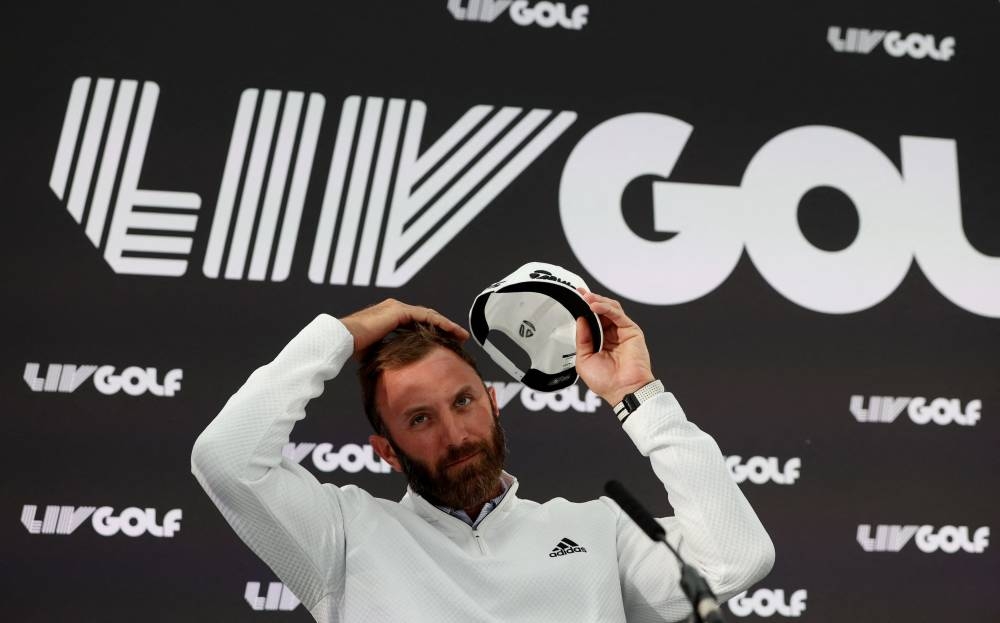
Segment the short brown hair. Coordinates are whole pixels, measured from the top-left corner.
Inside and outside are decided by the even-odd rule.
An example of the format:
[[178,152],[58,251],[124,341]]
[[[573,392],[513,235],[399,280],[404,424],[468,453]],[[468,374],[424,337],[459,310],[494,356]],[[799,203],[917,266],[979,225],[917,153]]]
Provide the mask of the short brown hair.
[[481,381],[482,378],[475,361],[454,336],[433,325],[422,323],[412,323],[399,327],[381,340],[367,349],[362,355],[358,371],[365,414],[377,435],[387,436],[387,431],[375,404],[376,387],[384,371],[400,368],[418,361],[438,347],[444,348],[456,354],[474,370]]

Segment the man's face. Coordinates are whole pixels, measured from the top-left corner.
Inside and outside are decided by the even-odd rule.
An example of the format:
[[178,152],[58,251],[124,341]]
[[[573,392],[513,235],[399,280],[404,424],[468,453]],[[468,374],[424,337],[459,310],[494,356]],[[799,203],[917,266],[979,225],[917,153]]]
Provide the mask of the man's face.
[[388,436],[373,435],[370,440],[374,448],[394,469],[405,473],[412,488],[422,496],[452,508],[472,508],[495,496],[499,490],[499,477],[506,455],[504,435],[499,425],[493,390],[487,390],[474,370],[458,356],[444,348],[436,348],[419,361],[401,368],[384,371],[376,389],[375,402]]

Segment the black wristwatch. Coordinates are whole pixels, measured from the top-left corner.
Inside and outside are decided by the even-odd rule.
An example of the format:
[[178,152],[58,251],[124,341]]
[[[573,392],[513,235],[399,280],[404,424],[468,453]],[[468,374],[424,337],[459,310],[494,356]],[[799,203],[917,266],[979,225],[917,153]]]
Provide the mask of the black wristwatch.
[[665,388],[660,380],[654,380],[632,393],[627,394],[613,409],[620,423],[624,424],[629,415],[638,409],[640,405],[657,395],[664,392]]

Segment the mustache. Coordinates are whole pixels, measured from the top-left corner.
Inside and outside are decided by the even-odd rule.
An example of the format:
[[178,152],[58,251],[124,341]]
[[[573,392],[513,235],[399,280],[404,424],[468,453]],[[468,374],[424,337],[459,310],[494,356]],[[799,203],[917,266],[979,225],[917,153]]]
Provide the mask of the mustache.
[[437,468],[439,473],[453,463],[477,453],[481,452],[485,452],[489,450],[487,443],[485,441],[475,442],[470,441],[465,443],[460,446],[454,446],[450,447],[443,458],[438,461]]

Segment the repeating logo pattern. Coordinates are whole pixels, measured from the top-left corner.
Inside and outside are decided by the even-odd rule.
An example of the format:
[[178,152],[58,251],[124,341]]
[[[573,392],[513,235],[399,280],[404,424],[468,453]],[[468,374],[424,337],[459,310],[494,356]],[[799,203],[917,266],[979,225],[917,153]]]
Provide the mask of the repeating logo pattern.
[[[665,116],[642,113],[628,119],[637,134],[585,133],[564,173],[561,208],[566,217],[619,218],[618,214],[571,200],[589,194],[614,196],[639,175],[653,175],[654,229],[683,235],[659,242],[628,238],[618,227],[604,227],[604,239],[617,237],[628,266],[641,259],[695,268],[662,276],[680,281],[643,285],[650,304],[673,304],[701,297],[729,278],[723,263],[745,250],[763,277],[792,302],[823,313],[851,313],[878,303],[893,292],[904,270],[919,270],[953,304],[981,316],[1000,317],[1000,261],[974,250],[963,237],[955,140],[902,135],[898,153],[879,151],[863,137],[831,126],[798,127],[774,137],[751,159],[740,185],[695,184],[669,179],[674,162],[668,156],[680,152],[688,136],[676,125],[611,164],[606,147],[662,128]],[[210,279],[282,282],[290,277],[294,252],[309,244],[308,279],[316,284],[398,287],[411,279],[575,121],[575,113],[494,106],[472,107],[439,137],[425,137],[423,101],[351,95],[338,111],[319,93],[253,88],[241,92],[211,224],[201,223],[207,245],[202,274]],[[139,188],[160,91],[156,82],[81,77],[73,83],[49,181],[51,191],[116,274],[183,276],[198,228],[202,198],[195,193]],[[20,520],[29,535],[72,535],[92,529],[101,536],[170,538],[179,532],[183,511],[139,507],[23,505]],[[72,393],[91,383],[101,394],[172,396],[180,392],[183,370],[133,366],[27,362],[22,376],[31,392]],[[805,189],[823,183],[843,189],[863,217],[856,242],[842,252],[818,253],[786,221],[752,222],[760,206],[791,206]],[[859,524],[855,538],[861,552],[977,555],[989,550],[989,525]],[[970,398],[852,395],[849,410],[858,423],[934,426],[976,427],[982,418],[982,400]],[[830,27],[828,42],[838,52],[948,61],[955,55],[955,38],[917,33]],[[491,22],[506,13],[515,24],[579,30],[574,8],[563,3],[456,0],[447,5],[457,19]],[[319,471],[384,474],[392,470],[367,444],[289,443],[284,456]],[[516,383],[494,382],[502,407],[517,399],[529,412],[594,413],[604,404],[582,385],[546,395]],[[732,455],[725,460],[736,483],[791,486],[801,478],[802,460],[797,457]],[[807,591],[764,588],[737,596],[728,604],[735,616],[798,617],[806,611]],[[245,600],[256,611],[289,611],[300,601],[280,582],[247,582]],[[330,170],[314,174],[320,131],[329,118],[339,119]],[[301,236],[309,188],[317,188],[319,227],[314,239]],[[624,275],[600,274],[607,286],[630,297],[643,291]],[[859,277],[854,284],[815,278],[839,272],[839,267]],[[579,545],[563,537],[549,555],[566,555]],[[912,200],[919,223],[904,220],[898,206]],[[587,237],[566,224],[567,237],[577,250]],[[779,165],[798,159],[803,165],[782,176]],[[595,256],[577,251],[583,266],[599,265]],[[862,166],[842,166],[842,155],[858,156]],[[896,225],[914,239],[904,243],[892,234]],[[887,268],[864,276],[859,266]],[[776,263],[778,257],[797,258],[786,267]],[[608,171],[610,180],[597,180],[595,171]],[[849,545],[849,529],[837,541]],[[667,155],[654,163],[657,148]],[[832,291],[828,299],[816,284]]]

